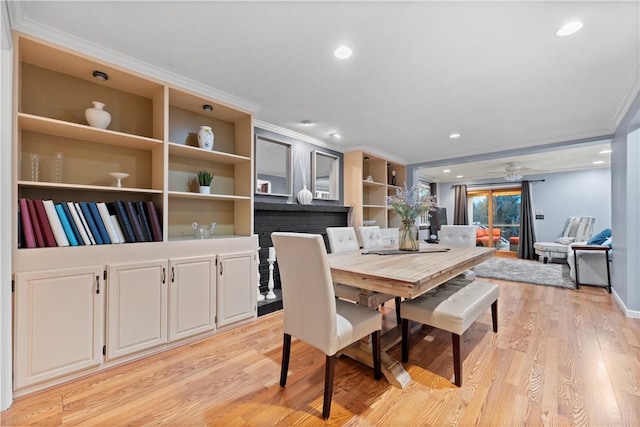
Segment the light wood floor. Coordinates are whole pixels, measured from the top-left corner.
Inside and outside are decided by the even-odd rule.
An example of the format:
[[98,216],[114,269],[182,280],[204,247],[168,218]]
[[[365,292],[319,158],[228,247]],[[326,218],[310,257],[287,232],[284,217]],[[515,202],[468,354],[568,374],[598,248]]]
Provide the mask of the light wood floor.
[[[463,385],[460,389],[451,384],[453,374],[450,335],[437,330],[415,329],[409,362],[405,366],[414,381],[405,389],[394,388],[384,379],[374,382],[371,369],[344,357],[338,359],[330,425],[449,426],[520,426],[640,426],[640,320],[625,319],[609,294],[601,288],[582,288],[578,291],[495,280],[501,286],[498,335],[491,331],[490,309],[463,335]],[[280,313],[274,313],[246,326],[214,337],[58,387],[16,400],[9,410],[1,413],[0,425],[149,425],[220,426],[323,425],[321,417],[325,355],[294,338],[288,384],[284,389],[278,385],[282,342]],[[395,324],[395,312],[385,307],[385,319],[391,326]],[[391,349],[392,356],[400,358],[400,344]]]

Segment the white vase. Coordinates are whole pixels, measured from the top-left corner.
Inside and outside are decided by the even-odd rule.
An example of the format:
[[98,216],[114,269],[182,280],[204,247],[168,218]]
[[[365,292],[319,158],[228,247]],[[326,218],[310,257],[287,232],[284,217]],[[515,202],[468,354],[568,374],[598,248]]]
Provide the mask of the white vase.
[[92,103],[94,107],[92,108],[87,108],[85,111],[85,117],[90,126],[102,129],[106,129],[109,125],[111,121],[111,114],[104,110],[105,104],[97,101],[93,101]]
[[210,186],[204,186],[200,185],[199,188],[199,193],[204,194],[210,194]]
[[214,134],[210,126],[201,126],[197,134],[199,147],[208,150],[212,150],[214,143]]
[[310,205],[312,201],[313,197],[313,194],[307,188],[305,184],[303,188],[303,189],[298,192],[297,195],[297,199],[300,204],[305,205]]

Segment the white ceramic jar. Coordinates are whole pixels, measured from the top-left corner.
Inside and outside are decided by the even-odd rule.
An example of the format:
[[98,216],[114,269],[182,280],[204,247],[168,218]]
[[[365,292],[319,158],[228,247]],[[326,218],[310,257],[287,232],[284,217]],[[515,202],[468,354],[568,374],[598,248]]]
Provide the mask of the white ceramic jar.
[[97,101],[92,101],[93,108],[87,108],[85,111],[85,117],[90,126],[102,129],[106,129],[109,125],[111,121],[111,114],[104,110],[105,104]]
[[312,203],[313,195],[307,188],[305,184],[302,190],[301,190],[297,193],[297,197],[298,203],[302,204],[303,205],[309,205]]
[[210,126],[201,126],[197,134],[199,147],[208,150],[212,150],[214,143],[214,134]]

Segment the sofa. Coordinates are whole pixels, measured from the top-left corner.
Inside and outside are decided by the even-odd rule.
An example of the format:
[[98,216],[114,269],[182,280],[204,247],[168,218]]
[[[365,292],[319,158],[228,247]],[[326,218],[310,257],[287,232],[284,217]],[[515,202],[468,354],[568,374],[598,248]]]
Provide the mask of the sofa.
[[553,242],[535,242],[534,245],[535,252],[539,259],[546,263],[550,260],[557,259],[566,260],[570,244],[576,242],[585,244],[593,233],[593,228],[595,221],[594,217],[581,216],[583,217],[569,217],[565,223],[561,236]]

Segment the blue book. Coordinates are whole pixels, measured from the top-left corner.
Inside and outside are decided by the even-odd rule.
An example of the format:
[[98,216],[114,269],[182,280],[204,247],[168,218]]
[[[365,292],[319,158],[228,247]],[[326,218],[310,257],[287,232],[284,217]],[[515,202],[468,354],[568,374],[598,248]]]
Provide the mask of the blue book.
[[80,245],[84,245],[85,244],[80,233],[78,229],[75,221],[71,213],[67,204],[68,203],[61,203],[62,208],[64,211],[66,215],[77,242],[79,246]]
[[100,214],[96,202],[89,202],[88,205],[103,242],[106,244],[110,244],[112,243],[109,236],[101,215]]
[[80,206],[86,221],[95,240],[97,244],[104,244],[97,226],[94,221],[89,206],[87,202],[79,202]]
[[63,209],[61,204],[56,204],[55,208],[59,218],[62,224],[63,229],[71,246],[78,246],[78,243],[74,234],[71,228],[69,220],[64,210]]

